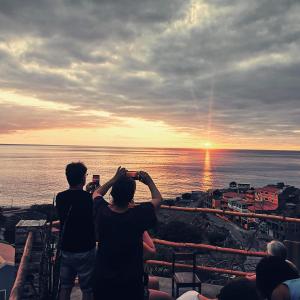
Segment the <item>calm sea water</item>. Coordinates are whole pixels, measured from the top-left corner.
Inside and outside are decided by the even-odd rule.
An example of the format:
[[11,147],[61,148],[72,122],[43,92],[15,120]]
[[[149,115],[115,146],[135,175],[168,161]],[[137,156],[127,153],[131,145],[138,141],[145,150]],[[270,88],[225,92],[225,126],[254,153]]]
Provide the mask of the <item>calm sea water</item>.
[[[300,186],[300,152],[276,151],[214,150],[164,149],[134,148],[119,148],[72,146],[5,145],[0,145],[0,205],[29,205],[35,203],[51,203],[54,194],[67,188],[64,172],[65,165],[72,161],[82,161],[88,166],[88,181],[92,179],[92,174],[100,174],[102,184],[112,176],[119,165],[124,166],[129,170],[146,170],[154,179],[165,198],[174,197],[184,192],[195,190],[206,190],[210,188],[227,186],[230,181],[234,181],[245,183],[250,183],[254,186],[260,186],[281,181],[291,185]],[[150,194],[146,186],[138,182],[136,200],[148,199]]]

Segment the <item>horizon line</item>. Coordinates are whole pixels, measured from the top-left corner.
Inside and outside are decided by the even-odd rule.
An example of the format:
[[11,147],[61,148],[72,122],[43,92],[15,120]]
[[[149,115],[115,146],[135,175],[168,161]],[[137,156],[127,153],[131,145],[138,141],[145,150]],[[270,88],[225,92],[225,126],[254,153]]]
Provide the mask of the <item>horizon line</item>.
[[296,152],[300,152],[300,149],[289,150],[285,149],[265,149],[237,148],[209,148],[201,147],[197,148],[187,147],[153,147],[147,146],[149,147],[137,146],[127,146],[129,147],[123,146],[105,146],[87,145],[65,144],[34,144],[28,143],[30,144],[18,143],[0,143],[0,146],[59,146],[80,147],[86,147],[107,148],[113,148],[128,149],[132,148],[139,149],[158,149],[189,150],[198,150],[213,151],[217,150],[226,151],[237,151],[235,150],[244,151],[275,151]]

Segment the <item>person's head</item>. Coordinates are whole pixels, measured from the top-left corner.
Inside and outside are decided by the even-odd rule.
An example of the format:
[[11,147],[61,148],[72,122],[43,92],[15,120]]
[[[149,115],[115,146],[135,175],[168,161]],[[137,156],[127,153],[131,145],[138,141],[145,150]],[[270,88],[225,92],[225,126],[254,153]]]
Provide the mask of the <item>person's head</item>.
[[66,166],[66,176],[70,187],[73,187],[84,186],[86,182],[86,175],[87,169],[85,165],[81,162],[72,162]]
[[279,241],[273,240],[267,244],[267,253],[272,256],[275,256],[280,257],[285,260],[287,259],[287,249],[285,245]]
[[217,297],[218,300],[242,300],[240,299],[247,300],[258,300],[260,299],[254,283],[244,278],[240,278],[234,280],[230,282],[222,288],[218,296]]
[[270,299],[273,291],[278,285],[287,280],[298,278],[299,276],[296,270],[289,265],[285,260],[279,257],[273,256],[268,256],[261,259],[256,268],[256,284],[258,289],[263,297]]
[[132,200],[133,200],[136,188],[136,182],[132,178],[124,176],[116,181],[113,185],[112,187],[111,194],[113,198],[113,202],[116,206],[121,207],[127,207]]

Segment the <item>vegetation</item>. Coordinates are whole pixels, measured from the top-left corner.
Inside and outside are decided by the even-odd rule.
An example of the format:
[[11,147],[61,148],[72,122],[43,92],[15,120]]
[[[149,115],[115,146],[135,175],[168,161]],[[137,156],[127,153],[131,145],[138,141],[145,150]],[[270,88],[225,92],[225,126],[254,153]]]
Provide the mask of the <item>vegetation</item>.
[[196,229],[195,228],[195,227],[190,224],[180,221],[171,221],[170,223],[166,224],[164,224],[160,222],[157,227],[157,231],[155,235],[159,238],[170,241],[179,242],[186,242],[201,243],[202,239],[202,233]]
[[31,211],[33,211],[44,214],[46,217],[47,221],[53,220],[57,220],[58,218],[57,213],[55,207],[54,208],[52,204],[41,204],[37,205],[32,205],[30,208]]

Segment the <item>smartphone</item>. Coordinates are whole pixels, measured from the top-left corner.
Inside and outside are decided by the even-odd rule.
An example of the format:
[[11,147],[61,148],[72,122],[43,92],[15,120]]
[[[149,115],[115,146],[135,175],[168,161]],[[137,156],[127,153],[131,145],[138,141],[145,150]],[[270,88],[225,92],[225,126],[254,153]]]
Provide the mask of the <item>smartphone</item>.
[[100,175],[93,175],[92,180],[92,182],[98,186],[100,185]]
[[131,178],[135,180],[139,180],[139,172],[137,171],[127,171],[126,174],[126,176]]

